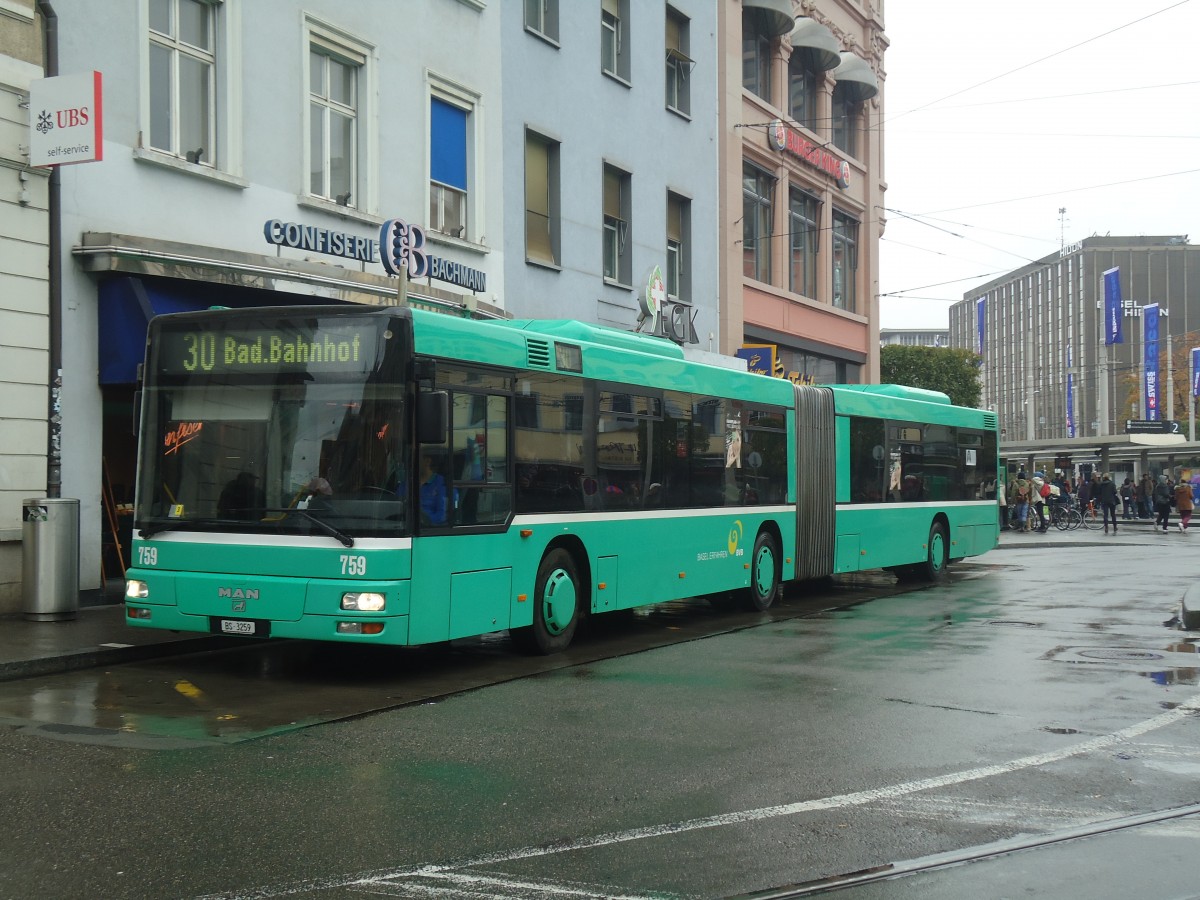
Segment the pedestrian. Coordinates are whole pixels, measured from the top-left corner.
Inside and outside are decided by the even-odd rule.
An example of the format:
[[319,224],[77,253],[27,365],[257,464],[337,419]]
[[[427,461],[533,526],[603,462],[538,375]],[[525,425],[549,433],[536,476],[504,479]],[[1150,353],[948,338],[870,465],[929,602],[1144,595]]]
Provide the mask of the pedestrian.
[[1030,504],[1030,483],[1025,477],[1025,470],[1019,470],[1017,478],[1010,487],[1009,505],[1011,509],[1010,514],[1010,524],[1016,531],[1023,531],[1027,529]]
[[1154,481],[1148,472],[1143,474],[1139,483],[1139,509],[1138,514],[1140,518],[1148,519],[1152,517],[1153,494],[1155,487]]
[[1182,534],[1187,532],[1194,507],[1192,485],[1182,479],[1174,488],[1175,506],[1180,515],[1179,530]]
[[1007,529],[1009,516],[1007,501],[1007,486],[1002,478],[998,483],[997,488],[997,497],[999,508],[1000,527],[1002,530]]
[[1097,490],[1097,501],[1101,508],[1104,526],[1104,533],[1108,534],[1110,518],[1114,536],[1117,530],[1116,508],[1119,497],[1117,488],[1111,477],[1111,473],[1105,473]]
[[1134,488],[1131,478],[1127,476],[1124,480],[1120,488],[1119,492],[1122,503],[1122,518],[1127,520],[1132,518]]
[[1174,491],[1166,474],[1161,474],[1158,483],[1153,489],[1153,498],[1156,513],[1155,524],[1156,529],[1160,526],[1165,534],[1169,529],[1169,520],[1172,502],[1174,498]]
[[1085,512],[1090,499],[1090,481],[1085,478],[1081,478],[1078,483],[1076,494],[1080,510]]
[[1047,498],[1051,495],[1050,485],[1045,481],[1044,472],[1035,472],[1031,481],[1032,485],[1031,499],[1038,517],[1038,531],[1043,534],[1049,529],[1045,513],[1045,506]]

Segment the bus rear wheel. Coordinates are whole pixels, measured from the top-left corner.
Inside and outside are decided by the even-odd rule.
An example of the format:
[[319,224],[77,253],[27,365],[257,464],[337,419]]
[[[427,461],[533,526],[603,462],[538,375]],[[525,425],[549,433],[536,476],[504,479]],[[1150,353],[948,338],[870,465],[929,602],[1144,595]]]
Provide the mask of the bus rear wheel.
[[949,542],[945,524],[940,521],[935,521],[931,526],[927,544],[927,556],[926,561],[918,566],[918,574],[926,580],[933,582],[939,581],[945,578],[949,562]]
[[768,531],[761,531],[756,538],[751,558],[750,569],[750,585],[743,594],[745,606],[754,611],[764,611],[770,608],[779,593],[780,573],[780,562],[778,546],[773,536]]
[[512,638],[517,647],[525,653],[546,655],[562,651],[568,647],[576,630],[585,599],[573,557],[566,549],[555,548],[544,556],[537,573],[533,598],[533,625],[513,630]]

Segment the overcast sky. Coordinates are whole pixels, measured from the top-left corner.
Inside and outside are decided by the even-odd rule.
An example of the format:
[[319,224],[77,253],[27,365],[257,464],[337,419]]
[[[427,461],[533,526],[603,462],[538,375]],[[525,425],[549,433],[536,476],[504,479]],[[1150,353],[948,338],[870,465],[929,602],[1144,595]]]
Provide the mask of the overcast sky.
[[1187,235],[1200,244],[1200,0],[1008,0],[1004,4],[958,0],[893,0],[885,6],[887,38],[884,126],[887,223],[881,246],[881,325],[886,328],[946,327],[949,307],[967,290],[1091,235]]

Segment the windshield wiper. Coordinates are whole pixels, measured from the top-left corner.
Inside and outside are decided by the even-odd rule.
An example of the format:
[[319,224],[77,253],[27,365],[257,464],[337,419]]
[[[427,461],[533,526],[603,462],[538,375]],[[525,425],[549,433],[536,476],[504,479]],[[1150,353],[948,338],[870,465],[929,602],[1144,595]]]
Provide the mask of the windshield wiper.
[[308,510],[292,507],[272,508],[268,507],[261,510],[267,513],[273,513],[296,514],[301,516],[313,523],[326,534],[335,538],[347,548],[354,547],[354,537],[340,530],[311,514]]
[[[141,539],[147,540],[157,534],[174,530],[199,530],[215,526],[245,526],[249,520],[221,518],[202,518],[200,519],[184,519],[160,521],[140,528]],[[274,513],[297,514],[312,522],[324,533],[337,539],[347,548],[354,547],[354,537],[323,521],[305,510],[292,507],[286,508],[259,508],[261,512]]]

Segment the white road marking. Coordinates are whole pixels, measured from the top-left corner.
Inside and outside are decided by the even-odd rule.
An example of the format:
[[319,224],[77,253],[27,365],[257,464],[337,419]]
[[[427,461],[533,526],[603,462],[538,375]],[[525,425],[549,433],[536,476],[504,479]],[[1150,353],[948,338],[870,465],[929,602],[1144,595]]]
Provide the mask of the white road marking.
[[583,900],[655,900],[651,897],[619,892],[616,889],[562,882],[535,882],[506,877],[493,877],[463,872],[438,872],[422,876],[434,884],[417,884],[410,880],[399,881],[374,879],[364,884],[355,884],[349,887],[368,893],[376,892],[390,896],[421,896],[491,898],[545,898],[550,897],[579,898]]
[[545,845],[531,846],[450,863],[364,873],[205,896],[197,900],[260,900],[322,890],[351,887],[366,888],[403,884],[403,879],[429,878],[484,866],[494,866],[533,858],[605,847],[629,842],[807,813],[867,805],[930,790],[948,787],[1046,765],[1104,749],[1176,723],[1200,711],[1200,694],[1171,710],[1114,732],[1053,751],[1030,755],[1006,762],[879,788],[787,804],[758,808],[603,834]]

